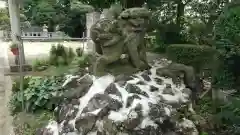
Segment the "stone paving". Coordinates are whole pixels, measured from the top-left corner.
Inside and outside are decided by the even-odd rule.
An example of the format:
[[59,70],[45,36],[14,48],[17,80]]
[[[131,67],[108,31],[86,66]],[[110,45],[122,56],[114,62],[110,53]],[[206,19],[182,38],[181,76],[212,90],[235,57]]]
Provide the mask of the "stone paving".
[[8,60],[8,56],[6,44],[0,41],[0,135],[13,135],[12,118],[9,113],[7,105],[9,100],[10,94],[11,96],[11,91],[12,83],[11,78],[8,76],[4,76],[4,73],[6,69],[7,71],[9,67]]

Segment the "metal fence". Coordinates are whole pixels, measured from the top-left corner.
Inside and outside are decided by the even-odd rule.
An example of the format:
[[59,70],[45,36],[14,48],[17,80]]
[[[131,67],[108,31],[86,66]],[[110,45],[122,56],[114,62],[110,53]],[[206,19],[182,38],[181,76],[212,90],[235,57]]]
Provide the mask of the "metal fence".
[[[88,38],[83,36],[83,38],[72,38],[67,36],[62,32],[22,32],[21,40],[22,38],[22,40],[33,41],[47,41],[45,42],[54,41],[80,41],[78,40],[83,41],[91,40]],[[11,39],[11,32],[9,32],[5,31],[5,33],[4,31],[1,38],[5,41],[10,41]]]

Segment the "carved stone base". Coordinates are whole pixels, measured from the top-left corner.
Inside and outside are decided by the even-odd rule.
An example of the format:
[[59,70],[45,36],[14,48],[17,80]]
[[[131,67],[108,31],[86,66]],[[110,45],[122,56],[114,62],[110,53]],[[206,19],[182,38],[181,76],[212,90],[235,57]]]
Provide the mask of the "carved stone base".
[[[146,66],[146,68],[142,69],[141,70],[134,67],[130,62],[128,57],[126,55],[126,57],[119,59],[121,60],[116,61],[113,63],[106,66],[105,69],[104,73],[101,73],[101,75],[97,75],[95,74],[97,76],[102,76],[107,74],[111,74],[115,76],[124,74],[125,75],[131,75],[140,71],[143,70],[149,69],[151,67]],[[92,66],[89,67],[89,71],[94,74],[94,72],[93,69],[96,63],[96,59],[95,57],[97,56],[91,56],[95,59],[92,59],[91,64],[92,62]]]

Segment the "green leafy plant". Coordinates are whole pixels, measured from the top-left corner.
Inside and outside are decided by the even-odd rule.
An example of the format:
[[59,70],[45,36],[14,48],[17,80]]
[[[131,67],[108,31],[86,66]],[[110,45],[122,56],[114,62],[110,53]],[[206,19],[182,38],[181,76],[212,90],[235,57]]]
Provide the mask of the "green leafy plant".
[[[12,92],[14,93],[20,91],[20,79],[18,78],[14,80],[12,86]],[[29,76],[25,76],[23,82],[23,87],[25,90],[28,86],[29,80],[32,78]]]
[[[44,78],[38,77],[31,77],[28,83],[28,87],[25,89],[23,94],[25,107],[27,107],[25,109],[29,112],[33,112],[40,109],[45,109],[49,110],[53,109],[51,105],[52,105],[50,101],[54,94],[61,89],[61,86],[63,78],[61,77],[42,77]],[[22,98],[22,92],[20,91],[13,93],[11,100],[10,101],[10,106],[12,114],[14,114],[19,111],[23,110],[22,106],[21,105],[23,99]]]
[[10,46],[10,49],[18,48],[18,44],[14,43],[13,42]]
[[240,133],[240,104],[239,106],[240,101],[239,97],[231,97],[227,103],[224,103],[219,106],[218,110],[219,110],[217,114],[215,115],[214,120],[216,124],[217,124],[219,128],[224,130],[222,132],[225,134],[239,135]]
[[235,124],[239,125],[240,123],[240,107],[239,102],[240,104],[240,99],[236,98],[232,98],[228,103],[224,104],[219,107],[220,111],[221,112],[217,113],[216,118],[224,124],[233,125],[237,125]]

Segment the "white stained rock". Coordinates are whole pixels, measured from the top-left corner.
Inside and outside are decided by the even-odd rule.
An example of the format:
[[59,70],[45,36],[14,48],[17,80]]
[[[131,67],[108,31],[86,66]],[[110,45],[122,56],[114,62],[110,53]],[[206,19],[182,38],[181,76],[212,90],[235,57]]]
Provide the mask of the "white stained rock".
[[80,78],[78,77],[80,76],[67,75],[65,77],[66,79],[62,86],[63,87],[64,87],[74,79]]
[[183,120],[179,123],[179,127],[184,131],[189,131],[187,132],[191,135],[199,135],[199,133],[195,125],[192,121],[185,118],[183,118]]
[[49,131],[47,131],[53,135],[59,135],[58,123],[56,121],[52,121],[47,125],[46,129],[49,129]]

